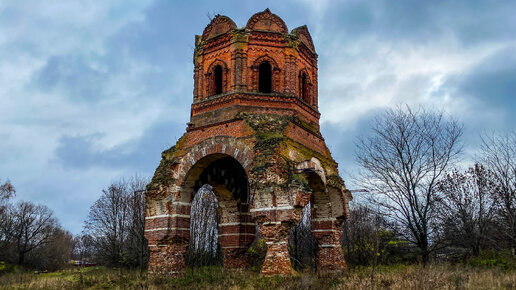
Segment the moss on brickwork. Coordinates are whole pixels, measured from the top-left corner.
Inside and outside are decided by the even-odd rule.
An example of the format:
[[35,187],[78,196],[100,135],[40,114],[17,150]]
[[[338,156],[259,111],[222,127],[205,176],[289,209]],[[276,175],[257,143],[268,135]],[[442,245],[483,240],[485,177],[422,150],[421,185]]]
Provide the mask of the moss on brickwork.
[[289,184],[300,187],[301,188],[306,192],[311,192],[312,190],[310,187],[308,179],[307,179],[305,174],[295,173],[293,173],[289,175]]
[[167,159],[172,159],[176,157],[184,155],[186,152],[186,148],[188,140],[188,136],[186,132],[181,138],[179,138],[175,145],[168,149],[162,152],[162,158]]
[[167,186],[174,183],[176,181],[173,177],[172,168],[174,164],[178,163],[178,157],[184,154],[187,141],[187,134],[184,134],[176,143],[175,145],[168,149],[162,152],[162,160],[157,168],[151,181],[147,186],[147,191],[156,191],[160,189],[160,186]]
[[153,192],[159,191],[162,186],[167,186],[174,183],[175,179],[172,176],[172,167],[175,161],[171,159],[163,158],[160,162],[159,166],[157,168],[151,181],[146,188],[147,192]]
[[[337,172],[337,164],[331,157],[329,150],[325,152],[321,153],[311,149],[285,136],[285,131],[290,123],[302,126],[315,134],[319,135],[318,126],[303,121],[296,117],[267,114],[259,114],[239,113],[238,117],[243,119],[255,132],[256,142],[254,146],[254,161],[251,173],[255,179],[271,170],[285,179],[285,183],[279,186],[287,186],[292,183],[300,186],[307,190],[309,189],[309,184],[304,175],[295,173],[294,169],[297,163],[316,157],[327,172]],[[296,160],[291,160],[291,152],[295,152]],[[336,184],[343,184],[342,179],[336,175],[340,179]]]
[[314,134],[318,136],[322,136],[321,135],[319,131],[319,125],[315,123],[306,121],[297,117],[293,117],[293,120],[292,118],[293,123],[303,127],[304,128]]
[[337,188],[340,188],[344,186],[345,185],[343,179],[337,174],[334,174],[327,176],[327,185],[330,186]]
[[285,156],[289,156],[289,152],[294,151],[302,157],[294,161],[301,162],[306,160],[310,160],[313,157],[317,158],[321,163],[322,166],[328,171],[335,171],[337,166],[336,162],[332,158],[328,158],[329,154],[324,155],[301,144],[291,139],[287,139],[286,141],[282,143],[281,154]]
[[274,172],[279,175],[285,175],[284,172],[288,170],[287,164],[288,160],[279,155],[279,147],[287,139],[284,133],[288,125],[292,120],[291,116],[286,116],[267,114],[258,114],[240,113],[236,116],[243,119],[255,132],[256,141],[254,147],[254,158],[251,173],[256,179],[274,167]]

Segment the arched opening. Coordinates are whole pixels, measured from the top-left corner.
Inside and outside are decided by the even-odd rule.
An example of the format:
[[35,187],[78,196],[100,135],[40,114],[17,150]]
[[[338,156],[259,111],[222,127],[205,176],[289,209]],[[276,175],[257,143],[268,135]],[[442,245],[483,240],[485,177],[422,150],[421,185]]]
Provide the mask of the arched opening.
[[315,209],[325,205],[315,205],[320,202],[320,196],[324,191],[325,187],[320,176],[313,172],[308,172],[304,174],[307,179],[309,187],[312,192],[310,201],[303,209],[301,218],[297,225],[291,229],[289,237],[289,251],[291,262],[295,270],[308,269],[316,270],[317,266],[316,257],[317,259],[318,243],[313,234],[312,222]]
[[265,61],[264,61],[260,63],[259,68],[259,92],[266,93],[271,93],[272,91],[272,67],[269,62]]
[[[188,172],[185,182],[185,189],[192,193],[192,199],[190,215],[190,242],[188,251],[188,266],[222,265],[226,268],[244,268],[248,266],[247,251],[248,247],[255,240],[255,225],[248,210],[249,192],[248,179],[245,170],[235,158],[222,154],[213,154],[205,157],[198,161]],[[208,245],[199,242],[199,239],[213,241]],[[213,239],[214,233],[217,237],[216,246]],[[199,222],[199,217],[207,219]],[[195,253],[191,253],[195,249],[200,249]],[[213,216],[214,207],[217,215]],[[196,203],[201,199],[201,204]],[[202,263],[194,263],[199,260]],[[199,247],[200,243],[204,247]]]
[[223,92],[222,88],[223,82],[223,70],[221,66],[220,65],[216,65],[214,69],[214,93],[216,94],[220,94]]
[[302,72],[299,77],[299,91],[301,99],[308,103],[309,104],[311,104],[310,98],[309,85],[309,79],[306,73],[304,72]]

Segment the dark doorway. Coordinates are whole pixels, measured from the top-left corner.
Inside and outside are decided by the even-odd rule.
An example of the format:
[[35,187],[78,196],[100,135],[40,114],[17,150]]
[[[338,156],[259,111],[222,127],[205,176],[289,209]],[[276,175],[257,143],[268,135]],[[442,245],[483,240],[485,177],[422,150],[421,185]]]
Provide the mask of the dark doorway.
[[220,65],[216,65],[214,69],[214,78],[215,94],[221,94],[222,92],[222,68]]
[[272,68],[269,62],[263,61],[265,62],[260,63],[259,68],[259,92],[266,93],[271,93],[272,89]]

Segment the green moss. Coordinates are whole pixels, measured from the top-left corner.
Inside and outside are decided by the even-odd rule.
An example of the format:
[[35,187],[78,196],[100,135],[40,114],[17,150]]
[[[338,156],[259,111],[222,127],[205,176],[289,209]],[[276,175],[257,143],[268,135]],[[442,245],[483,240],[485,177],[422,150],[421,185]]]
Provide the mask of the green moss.
[[277,158],[278,148],[286,139],[284,132],[292,118],[288,116],[283,116],[268,114],[258,114],[240,113],[236,116],[243,119],[255,132],[256,142],[254,146],[254,165],[251,171],[252,174],[259,175],[263,173],[272,166],[279,167],[285,167],[286,161]]
[[337,174],[333,174],[328,176],[327,177],[327,184],[331,186],[339,188],[340,187],[344,186],[344,182],[342,178],[338,175]]
[[150,183],[145,187],[148,192],[159,189],[159,185],[168,185],[174,183],[175,179],[172,176],[172,168],[176,161],[171,159],[163,158],[155,172],[153,177]]
[[319,125],[316,123],[312,122],[308,122],[301,119],[297,117],[294,117],[292,121],[297,125],[300,126],[313,133],[316,135],[321,135],[319,131]]
[[324,155],[305,146],[291,139],[287,139],[286,141],[282,143],[281,154],[288,157],[289,151],[293,150],[302,156],[302,160],[298,160],[299,162],[304,160],[308,160],[314,157],[318,159],[321,163],[324,168],[335,168],[337,165],[335,161],[331,158],[328,158],[329,154]]

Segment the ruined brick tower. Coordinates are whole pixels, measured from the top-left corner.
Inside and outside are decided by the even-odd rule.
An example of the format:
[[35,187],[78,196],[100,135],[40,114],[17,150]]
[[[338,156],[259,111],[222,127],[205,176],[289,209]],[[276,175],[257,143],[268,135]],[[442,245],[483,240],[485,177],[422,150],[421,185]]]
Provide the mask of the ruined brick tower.
[[348,202],[352,197],[338,173],[337,164],[333,159],[319,130],[317,74],[317,56],[313,42],[306,26],[298,27],[289,32],[283,20],[267,9],[252,16],[244,28],[238,28],[230,18],[218,14],[195,40],[194,65],[194,94],[190,121],[185,133],[174,146],[162,153],[162,159],[148,188],[145,233],[150,249],[149,273],[181,274],[185,269],[185,256],[190,236],[190,208],[192,199],[198,188],[207,182],[212,185],[218,198],[220,207],[219,244],[222,249],[224,268],[244,268],[248,266],[247,249],[254,239],[256,222],[266,241],[268,248],[262,271],[264,275],[292,273],[287,244],[290,229],[300,220],[303,206],[312,201],[312,229],[319,246],[317,257],[318,271],[335,272],[343,270],[346,266],[340,244],[343,221],[346,217]]

